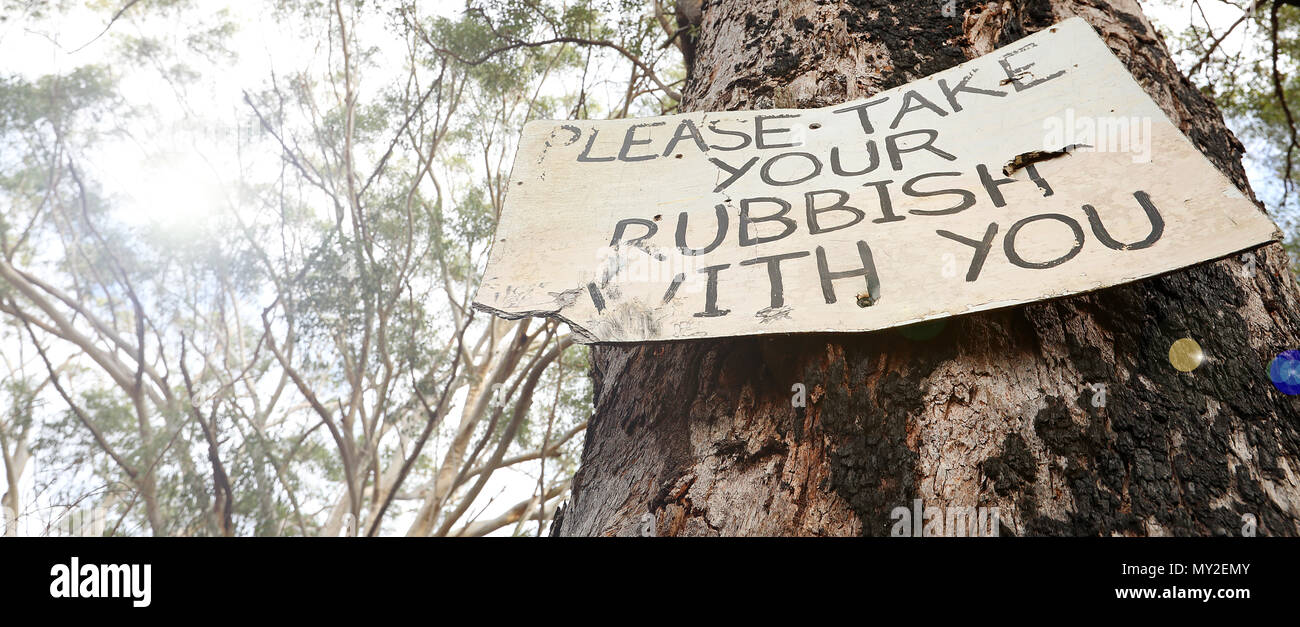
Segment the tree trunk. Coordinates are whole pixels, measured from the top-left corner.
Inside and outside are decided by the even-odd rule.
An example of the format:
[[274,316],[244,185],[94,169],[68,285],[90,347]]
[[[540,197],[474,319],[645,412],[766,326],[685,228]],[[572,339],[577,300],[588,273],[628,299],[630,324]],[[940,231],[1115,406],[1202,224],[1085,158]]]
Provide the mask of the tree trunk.
[[[948,319],[939,335],[924,341],[896,330],[854,334],[777,336],[603,347],[593,350],[594,409],[572,498],[555,528],[561,535],[888,535],[896,520],[890,513],[921,498],[925,506],[998,508],[1002,535],[1239,535],[1252,514],[1260,535],[1300,535],[1300,397],[1283,395],[1270,384],[1267,367],[1277,353],[1300,345],[1297,291],[1280,244],[1253,250],[1253,270],[1239,256],[1100,292]],[[1226,128],[1217,109],[1178,72],[1161,39],[1133,0],[1033,0],[983,5],[964,1],[944,12],[945,0],[706,0],[683,106],[688,110],[818,107],[866,97],[953,66],[1069,17],[1083,16],[1189,139],[1253,199],[1240,162],[1243,147]],[[1200,342],[1207,361],[1189,374],[1177,371],[1169,362],[1170,345],[1183,336]],[[792,384],[807,386],[807,408],[792,407]],[[1094,403],[1097,384],[1105,385],[1104,403]]]

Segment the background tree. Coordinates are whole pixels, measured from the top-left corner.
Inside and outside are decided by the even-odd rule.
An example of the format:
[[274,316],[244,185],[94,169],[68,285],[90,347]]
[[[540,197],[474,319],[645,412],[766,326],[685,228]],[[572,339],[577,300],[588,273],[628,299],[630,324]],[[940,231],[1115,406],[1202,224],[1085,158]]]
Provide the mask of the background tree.
[[[99,14],[60,4],[6,3],[6,22],[39,33],[76,63],[82,49],[102,62],[42,76],[6,75],[0,83],[0,204],[0,298],[5,366],[0,442],[6,471],[6,532],[46,532],[61,517],[94,509],[106,518],[104,533],[174,535],[304,535],[540,533],[568,489],[588,400],[584,352],[553,322],[488,320],[468,308],[501,206],[517,130],[528,118],[656,113],[673,104],[672,72],[656,68],[672,51],[649,46],[662,29],[652,15],[617,4],[470,3],[458,10],[407,3],[281,1],[255,7],[253,18],[235,8],[183,1],[126,3]],[[164,175],[125,190],[110,184],[123,144],[142,147]],[[260,20],[271,20],[275,37],[308,45],[260,44],[243,32]],[[76,20],[94,21],[93,33],[69,32]],[[180,150],[162,141],[181,135]]]
[[[1254,250],[1255,271],[1235,257],[1101,292],[953,318],[932,334],[909,329],[853,334],[744,338],[592,349],[595,412],[570,502],[555,531],[575,535],[655,533],[662,535],[888,535],[892,509],[922,498],[928,506],[999,506],[1003,533],[1091,535],[1236,534],[1247,514],[1255,516],[1262,534],[1299,534],[1300,399],[1284,396],[1270,385],[1266,367],[1277,353],[1300,343],[1300,302],[1280,244]],[[1245,193],[1251,193],[1240,161],[1243,147],[1225,127],[1215,105],[1181,74],[1137,2],[1053,0],[996,3],[759,1],[715,0],[704,3],[689,81],[683,89],[683,111],[825,106],[877,93],[947,68],[1075,15],[1087,19],[1174,123]],[[1170,344],[1183,336],[1198,340],[1209,359],[1193,373],[1179,373],[1167,362]],[[790,390],[795,382],[807,386],[808,408],[791,407]],[[1109,390],[1104,407],[1093,406],[1086,391],[1099,383]]]

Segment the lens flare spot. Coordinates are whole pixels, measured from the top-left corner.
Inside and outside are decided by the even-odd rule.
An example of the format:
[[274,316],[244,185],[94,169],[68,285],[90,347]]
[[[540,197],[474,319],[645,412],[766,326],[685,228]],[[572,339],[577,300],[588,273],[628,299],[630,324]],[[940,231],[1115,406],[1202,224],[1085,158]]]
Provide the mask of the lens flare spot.
[[1274,358],[1270,364],[1269,369],[1270,379],[1277,389],[1286,395],[1300,395],[1300,350],[1289,350],[1281,353]]
[[1182,372],[1190,372],[1202,364],[1205,359],[1204,351],[1195,340],[1188,338],[1182,338],[1172,344],[1169,351],[1169,361],[1176,369]]

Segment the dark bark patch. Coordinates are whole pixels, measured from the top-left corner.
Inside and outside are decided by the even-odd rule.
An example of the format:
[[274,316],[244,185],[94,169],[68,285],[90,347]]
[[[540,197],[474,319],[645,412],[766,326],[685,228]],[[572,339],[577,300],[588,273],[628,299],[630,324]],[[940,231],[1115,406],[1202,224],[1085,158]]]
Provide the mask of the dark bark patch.
[[848,8],[841,11],[839,18],[844,21],[849,32],[869,35],[888,49],[893,70],[886,72],[880,90],[887,90],[957,65],[968,60],[958,43],[961,33],[961,16],[964,9],[978,4],[974,2],[957,2],[954,16],[944,16],[935,2],[890,2],[883,0],[847,0]]
[[[1138,518],[1123,510],[1124,500],[1117,490],[1119,483],[1105,479],[1113,479],[1116,471],[1123,473],[1123,465],[1110,450],[1112,438],[1103,426],[1095,421],[1083,426],[1076,423],[1067,404],[1061,397],[1048,397],[1046,406],[1037,413],[1033,421],[1034,431],[1052,454],[1065,459],[1065,467],[1060,469],[1073,497],[1073,511],[1066,520],[1053,519],[1043,515],[1028,515],[1025,526],[1027,535],[1108,535],[1117,531],[1135,533],[1140,531]],[[1148,461],[1146,470],[1151,471],[1153,465]],[[1112,475],[1103,480],[1103,472]]]
[[1137,35],[1142,36],[1149,36],[1149,32],[1145,26],[1142,19],[1135,15],[1122,11],[1115,11],[1116,16]]
[[[894,332],[886,331],[859,335],[855,340],[834,344],[842,349],[827,364],[809,364],[803,375],[810,389],[820,384],[826,392],[815,406],[821,425],[832,444],[828,456],[831,476],[828,487],[844,499],[860,520],[863,536],[887,536],[893,523],[890,514],[895,507],[908,506],[919,494],[916,484],[916,471],[919,455],[907,444],[911,417],[923,411],[926,387],[923,383],[939,364],[956,355],[955,343],[940,341],[928,342],[918,347]],[[876,365],[882,356],[908,364],[906,370],[885,368],[883,376]]]
[[1036,460],[1024,438],[1016,433],[1010,433],[1004,440],[1001,453],[985,461],[984,474],[993,484],[995,492],[1005,496],[1022,490],[1034,482],[1036,471]]
[[[916,491],[914,470],[919,455],[907,446],[907,416],[912,411],[920,411],[923,391],[916,383],[896,373],[889,373],[881,382],[878,393],[873,395],[861,387],[832,387],[819,404],[824,427],[839,444],[832,449],[829,456],[831,471],[830,487],[844,499],[860,518],[863,534],[869,536],[888,535],[891,520],[889,515],[893,508],[909,504]],[[839,361],[826,371],[829,380],[843,373],[844,363]],[[884,405],[885,399],[898,402]]]
[[748,442],[738,439],[725,439],[714,445],[716,455],[729,458],[734,462],[734,467],[741,470],[750,468],[763,461],[774,456],[784,458],[788,453],[790,447],[779,439],[773,438],[766,441],[753,453],[748,453]]
[[1036,31],[1051,25],[1056,21],[1052,8],[1050,0],[1023,0],[1017,4],[1021,20],[1027,28]]
[[775,78],[784,77],[796,70],[800,63],[800,57],[794,50],[792,45],[793,41],[789,35],[785,35],[780,46],[772,54],[772,62],[764,68],[764,73]]
[[1058,397],[1050,397],[1046,406],[1036,414],[1033,425],[1036,433],[1053,453],[1067,458],[1084,456],[1088,453],[1078,428],[1071,419],[1067,405]]

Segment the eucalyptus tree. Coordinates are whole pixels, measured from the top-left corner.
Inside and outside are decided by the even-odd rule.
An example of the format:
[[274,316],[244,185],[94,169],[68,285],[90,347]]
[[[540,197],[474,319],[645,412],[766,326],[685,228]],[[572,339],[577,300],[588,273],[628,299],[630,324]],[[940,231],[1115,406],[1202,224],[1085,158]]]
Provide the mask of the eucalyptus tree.
[[[641,346],[604,346],[593,349],[594,410],[574,494],[555,529],[559,534],[766,535],[888,535],[895,510],[919,499],[932,506],[1000,508],[1003,530],[1018,535],[1226,535],[1256,521],[1261,534],[1300,535],[1300,506],[1293,469],[1300,465],[1300,401],[1271,386],[1269,360],[1300,343],[1300,294],[1281,244],[1270,244],[1252,252],[1104,291],[952,318],[938,334],[890,330],[859,334],[747,337]],[[1047,0],[1015,3],[711,0],[690,24],[691,76],[682,90],[682,108],[689,111],[826,106],[875,94],[950,67],[1076,15],[1085,18],[1191,142],[1247,196],[1254,198],[1241,163],[1242,147],[1227,129],[1215,104],[1182,75],[1136,1]],[[1191,336],[1213,357],[1190,376],[1171,367],[1168,353],[1174,340]],[[806,408],[790,401],[793,382],[809,391]],[[1094,384],[1109,391],[1101,405],[1089,401]]]

